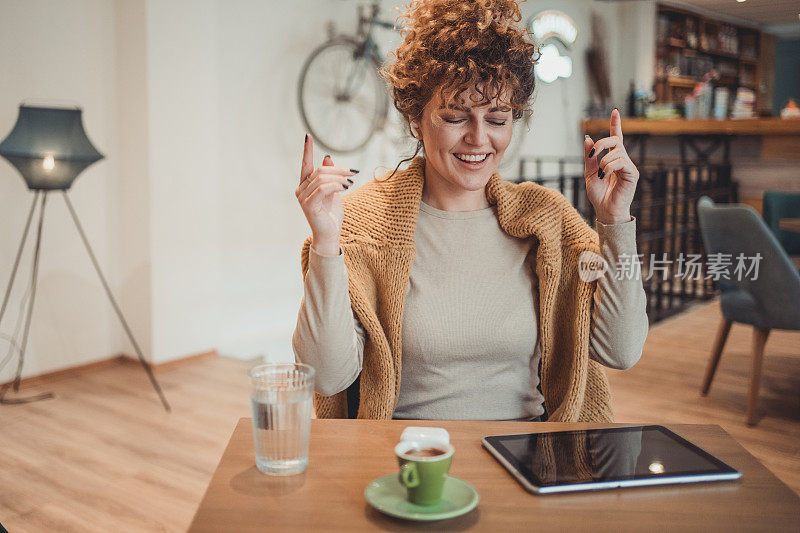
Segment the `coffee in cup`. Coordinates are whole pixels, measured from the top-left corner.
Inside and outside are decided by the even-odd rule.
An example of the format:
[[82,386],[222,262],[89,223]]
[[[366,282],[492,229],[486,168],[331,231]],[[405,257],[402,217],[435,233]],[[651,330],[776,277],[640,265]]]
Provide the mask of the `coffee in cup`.
[[432,447],[428,447],[420,449],[413,448],[405,452],[406,455],[414,457],[434,457],[445,454],[447,452],[438,448]]

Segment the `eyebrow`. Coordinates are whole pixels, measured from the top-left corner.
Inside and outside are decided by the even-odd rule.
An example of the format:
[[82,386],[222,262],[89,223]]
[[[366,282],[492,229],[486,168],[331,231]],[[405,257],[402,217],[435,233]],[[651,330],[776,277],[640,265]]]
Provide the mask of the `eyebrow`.
[[[511,108],[507,106],[499,107],[495,106],[488,110],[489,113],[496,112],[504,112],[511,111]],[[445,108],[447,109],[454,110],[458,111],[469,112],[471,109],[463,106],[449,105]],[[482,107],[481,105],[477,107]]]

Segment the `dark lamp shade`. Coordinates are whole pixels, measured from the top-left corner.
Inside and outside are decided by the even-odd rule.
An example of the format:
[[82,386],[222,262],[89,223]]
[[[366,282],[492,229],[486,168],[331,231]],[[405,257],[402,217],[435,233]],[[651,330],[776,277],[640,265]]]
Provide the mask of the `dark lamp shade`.
[[105,157],[97,151],[88,138],[82,123],[82,110],[77,108],[58,108],[36,107],[21,105],[17,121],[12,131],[0,144],[0,155],[7,159],[20,172],[29,189],[63,190],[68,189],[83,170]]

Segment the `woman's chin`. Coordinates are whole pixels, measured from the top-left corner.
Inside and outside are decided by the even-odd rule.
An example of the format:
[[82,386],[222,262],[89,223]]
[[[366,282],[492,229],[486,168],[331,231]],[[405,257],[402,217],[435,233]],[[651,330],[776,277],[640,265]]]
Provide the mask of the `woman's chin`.
[[462,191],[475,192],[484,190],[488,182],[491,175],[479,180],[474,178],[469,180],[461,179],[456,179],[455,182]]
[[484,189],[489,180],[496,170],[496,166],[492,165],[491,167],[486,167],[477,171],[469,171],[467,172],[460,170],[454,174],[455,180],[462,188],[472,191],[480,190]]

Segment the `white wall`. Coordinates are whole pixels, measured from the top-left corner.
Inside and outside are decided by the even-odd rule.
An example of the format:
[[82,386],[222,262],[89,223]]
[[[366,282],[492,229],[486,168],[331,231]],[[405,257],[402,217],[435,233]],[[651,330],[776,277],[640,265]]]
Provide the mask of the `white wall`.
[[[616,54],[628,64],[633,64],[630,79],[634,81],[636,86],[646,89],[650,89],[655,79],[655,64],[657,31],[656,26],[657,6],[655,1],[649,0],[643,0],[626,7],[620,7],[620,30],[617,34],[618,42]],[[622,88],[627,95],[627,85]]]
[[[118,298],[126,318],[143,352],[149,356],[152,352],[152,268],[150,251],[151,221],[148,133],[149,120],[148,115],[146,13],[146,0],[117,0],[115,4],[117,120],[117,143],[116,152],[119,163],[117,179],[113,180],[115,209],[112,222],[118,244],[114,267],[117,276]],[[116,328],[119,350],[133,355],[132,348],[122,328]]]
[[[11,129],[20,99],[36,96],[74,99],[84,107],[86,127],[94,143],[109,157],[80,176],[72,197],[124,310],[146,355],[156,363],[216,348],[225,355],[246,358],[261,354],[272,360],[291,359],[290,339],[302,293],[298,251],[309,230],[295,198],[304,129],[297,110],[296,86],[301,66],[311,49],[324,40],[327,21],[334,20],[339,31],[354,31],[357,0],[282,2],[254,0],[143,0],[35,2],[0,0],[0,126]],[[41,296],[35,317],[32,350],[24,371],[27,376],[132,350],[108,305],[63,207],[55,200],[46,226]],[[580,155],[579,121],[589,97],[584,57],[590,36],[590,12],[596,9],[606,21],[609,67],[619,75],[612,80],[613,99],[621,105],[631,77],[646,69],[629,50],[646,47],[650,38],[639,22],[652,16],[653,2],[599,4],[590,0],[524,2],[524,19],[545,8],[562,9],[578,23],[580,34],[572,54],[574,77],[551,85],[539,84],[531,132],[525,137],[524,152],[535,155]],[[12,166],[0,163],[1,204],[6,222],[0,232],[0,283],[7,277],[30,197]],[[360,153],[335,157],[335,164],[362,169],[357,185],[395,165],[413,146],[393,123]],[[376,35],[385,53],[399,43],[398,33],[379,29]],[[393,20],[403,0],[382,0],[383,18]],[[6,332],[15,312],[8,315],[0,328]]]
[[[70,196],[100,263],[109,271],[117,237],[108,222],[113,217],[112,188],[119,165],[115,150],[116,104],[113,4],[104,0],[57,2],[42,0],[1,0],[0,6],[0,134],[4,137],[13,128],[21,102],[79,105],[84,109],[84,124],[91,140],[107,158],[86,170],[74,184]],[[44,225],[39,282],[24,375],[30,375],[100,359],[117,352],[112,311],[60,194],[49,194]],[[32,196],[13,167],[2,159],[0,170],[0,286],[5,289]],[[9,307],[0,327],[4,335],[12,332],[17,318],[22,294],[29,278],[33,238],[31,233]],[[7,381],[14,373],[16,358],[0,372],[0,382]],[[0,361],[5,356],[8,343],[0,340]]]
[[216,348],[221,326],[217,295],[225,289],[219,277],[220,243],[219,186],[224,179],[220,165],[219,130],[219,108],[217,63],[218,47],[216,26],[217,4],[212,0],[186,0],[165,2],[153,0],[147,2],[146,16],[149,186],[150,216],[150,249],[152,265],[152,316],[153,360],[158,362]]

